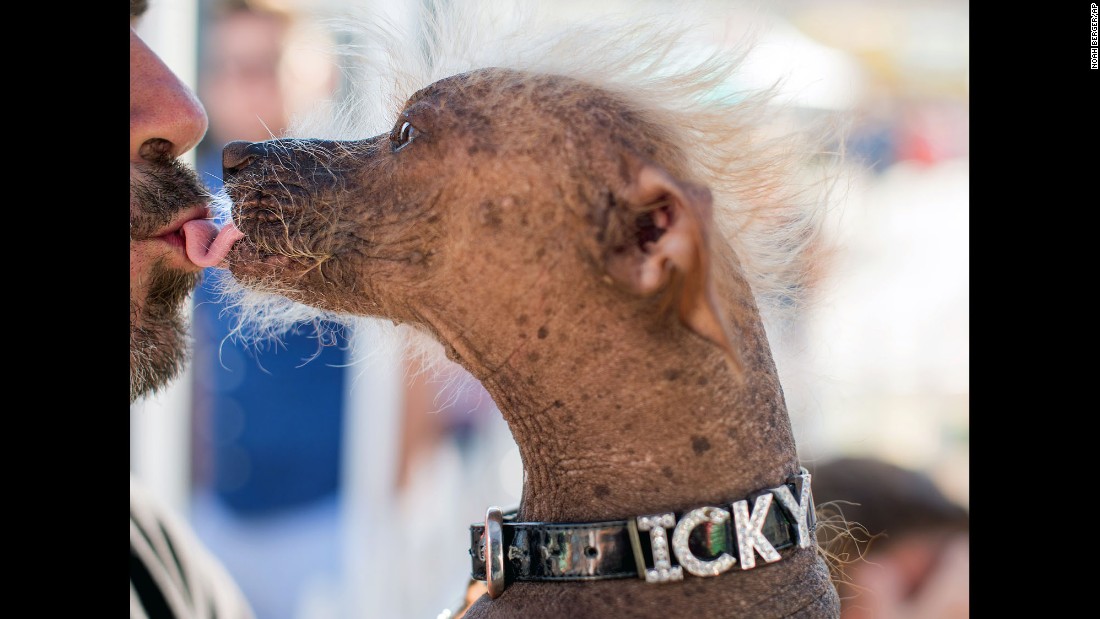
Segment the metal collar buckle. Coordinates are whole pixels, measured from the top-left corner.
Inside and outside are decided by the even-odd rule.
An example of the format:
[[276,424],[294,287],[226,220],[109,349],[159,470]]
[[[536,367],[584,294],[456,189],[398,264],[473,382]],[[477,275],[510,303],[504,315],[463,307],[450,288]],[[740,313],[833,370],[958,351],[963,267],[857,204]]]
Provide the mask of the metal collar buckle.
[[498,506],[490,506],[486,513],[482,545],[486,567],[486,582],[489,596],[494,599],[500,596],[506,588],[504,556],[503,523],[503,512]]

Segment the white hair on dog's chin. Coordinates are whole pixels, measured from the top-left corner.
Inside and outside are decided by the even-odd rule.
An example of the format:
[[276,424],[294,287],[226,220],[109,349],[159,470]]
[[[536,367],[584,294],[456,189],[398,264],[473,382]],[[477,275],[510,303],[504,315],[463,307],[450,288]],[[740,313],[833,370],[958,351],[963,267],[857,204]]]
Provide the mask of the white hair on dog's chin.
[[335,342],[334,331],[341,329],[365,334],[365,337],[351,339],[351,358],[359,362],[368,361],[376,356],[388,359],[405,357],[412,361],[409,365],[425,371],[435,372],[448,363],[443,346],[427,331],[414,325],[402,324],[398,325],[386,319],[328,312],[289,299],[274,287],[267,288],[255,283],[246,288],[226,270],[218,270],[209,275],[218,300],[224,307],[223,312],[230,317],[232,326],[227,339],[251,348],[258,348],[269,342],[278,342],[286,334],[293,331],[301,333],[303,328],[310,329],[320,343]]
[[[233,340],[253,345],[265,340],[278,339],[284,334],[304,323],[314,323],[321,330],[322,323],[331,323],[331,329],[340,326],[350,326],[354,318],[323,311],[292,300],[281,294],[279,289],[273,286],[269,287],[254,282],[248,287],[242,286],[227,270],[218,270],[209,275],[211,287],[217,292],[217,301],[224,306],[223,312],[233,318],[233,325],[228,336]],[[319,331],[318,336],[325,335],[323,331]]]
[[[253,281],[247,288],[231,275],[230,271],[218,269],[207,273],[208,285],[215,292],[216,300],[225,308],[221,311],[233,320],[228,338],[244,345],[256,347],[270,340],[278,341],[283,335],[306,324],[312,325],[318,338],[323,341],[329,339],[327,331],[342,327],[352,327],[356,317],[327,312],[295,301],[283,295],[284,291],[273,284]],[[210,207],[215,219],[224,222],[232,221],[231,200],[223,187],[213,198]]]

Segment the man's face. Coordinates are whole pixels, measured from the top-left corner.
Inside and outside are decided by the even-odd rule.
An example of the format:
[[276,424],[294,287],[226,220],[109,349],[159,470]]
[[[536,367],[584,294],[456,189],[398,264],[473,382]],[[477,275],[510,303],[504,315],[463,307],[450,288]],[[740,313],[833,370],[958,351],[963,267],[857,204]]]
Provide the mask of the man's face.
[[145,10],[145,0],[131,0],[130,65],[130,401],[166,385],[181,370],[187,354],[187,336],[186,299],[199,280],[201,269],[188,258],[182,224],[190,220],[208,218],[207,195],[193,170],[175,160],[196,145],[206,131],[207,119],[203,107],[193,94],[133,31],[138,18]]

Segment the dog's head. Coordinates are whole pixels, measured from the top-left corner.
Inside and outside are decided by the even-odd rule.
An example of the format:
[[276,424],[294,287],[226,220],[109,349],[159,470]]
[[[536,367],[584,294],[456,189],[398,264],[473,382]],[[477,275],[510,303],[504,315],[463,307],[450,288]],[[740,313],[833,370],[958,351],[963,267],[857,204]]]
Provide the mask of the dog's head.
[[733,350],[715,290],[711,191],[691,178],[676,129],[662,126],[619,94],[565,76],[484,68],[439,80],[411,96],[388,133],[356,141],[288,140],[228,144],[223,153],[226,183],[236,225],[246,236],[230,257],[231,272],[244,286],[273,290],[302,303],[334,312],[422,323],[437,321],[510,324],[538,311],[574,312],[576,321],[597,306],[606,311],[678,316],[682,324],[729,352]]

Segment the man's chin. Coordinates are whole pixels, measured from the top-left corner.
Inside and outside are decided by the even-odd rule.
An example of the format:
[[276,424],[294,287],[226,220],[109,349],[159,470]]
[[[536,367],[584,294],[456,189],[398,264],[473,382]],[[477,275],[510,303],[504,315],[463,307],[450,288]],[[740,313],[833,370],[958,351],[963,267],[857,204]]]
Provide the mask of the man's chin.
[[142,397],[153,393],[165,387],[178,376],[186,363],[188,355],[187,322],[182,316],[177,314],[176,319],[171,321],[159,320],[153,325],[130,324],[130,398],[131,404]]
[[155,269],[150,280],[152,284],[142,304],[136,304],[132,299],[130,305],[130,402],[162,389],[177,377],[187,362],[189,350],[188,330],[189,326],[186,309],[188,296],[200,279],[198,274],[176,272],[165,269]]

